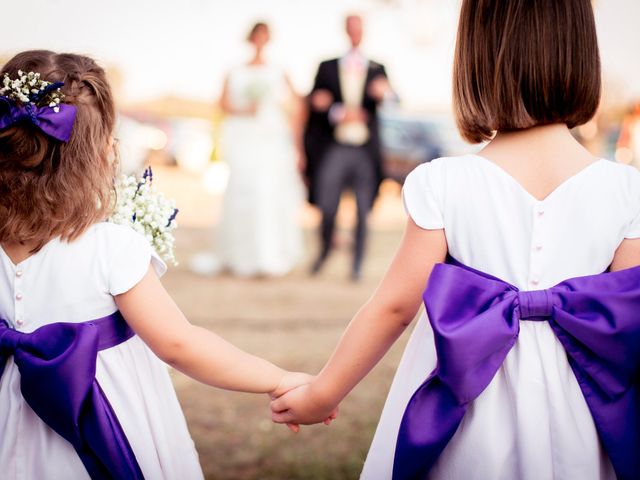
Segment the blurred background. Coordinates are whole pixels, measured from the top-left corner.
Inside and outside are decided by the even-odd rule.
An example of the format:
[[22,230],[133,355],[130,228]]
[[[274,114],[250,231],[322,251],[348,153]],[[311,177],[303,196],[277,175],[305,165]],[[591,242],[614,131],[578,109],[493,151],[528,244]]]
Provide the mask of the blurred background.
[[[119,113],[118,132],[123,171],[132,173],[152,164],[157,188],[178,202],[177,256],[181,265],[170,269],[163,282],[191,321],[212,329],[242,347],[287,368],[316,373],[322,366],[349,320],[377,285],[398,243],[405,220],[400,197],[401,179],[415,166],[438,156],[461,154],[478,148],[459,139],[451,113],[451,70],[459,1],[451,0],[247,0],[184,0],[180,2],[165,0],[32,0],[27,4],[6,1],[2,8],[5,21],[0,48],[0,63],[21,50],[40,48],[89,54],[106,67],[117,97]],[[290,273],[278,276],[201,275],[189,269],[189,259],[199,252],[215,248],[215,232],[230,171],[220,144],[220,128],[226,117],[218,105],[226,73],[252,59],[247,34],[256,20],[268,23],[272,35],[265,57],[286,72],[297,95],[308,95],[319,61],[341,55],[349,48],[344,32],[344,17],[352,12],[363,16],[365,31],[362,51],[386,66],[390,82],[400,101],[382,107],[379,117],[382,153],[388,175],[369,220],[371,236],[361,282],[349,282],[347,275],[352,240],[350,233],[356,217],[354,201],[347,193],[338,213],[337,250],[320,276],[309,276],[309,266],[318,247],[315,236],[320,216],[314,206],[302,205],[298,221],[304,236],[304,257]],[[213,390],[174,372],[173,378],[208,479],[357,479],[407,334],[344,403],[339,420],[333,426],[306,428],[297,436],[269,422],[267,398]],[[626,163],[640,164],[640,27],[640,2],[629,0],[598,0],[594,2],[603,70],[604,94],[598,114],[592,121],[573,132],[595,155]]]

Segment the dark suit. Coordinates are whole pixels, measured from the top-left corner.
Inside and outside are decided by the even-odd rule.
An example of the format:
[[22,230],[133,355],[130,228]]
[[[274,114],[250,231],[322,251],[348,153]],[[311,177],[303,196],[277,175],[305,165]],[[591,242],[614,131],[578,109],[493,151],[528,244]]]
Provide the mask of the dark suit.
[[[353,146],[339,144],[334,137],[335,125],[330,121],[329,111],[323,112],[314,111],[310,105],[310,112],[304,135],[304,144],[307,160],[306,173],[309,189],[309,201],[321,209],[323,218],[321,228],[322,250],[314,269],[319,268],[331,249],[336,213],[342,191],[346,188],[351,188],[355,193],[358,210],[358,223],[355,237],[353,275],[358,277],[365,244],[367,215],[376,197],[382,177],[382,171],[377,116],[377,101],[368,94],[370,83],[377,77],[386,75],[384,66],[369,60],[366,73],[361,106],[367,114],[368,140],[363,145]],[[310,97],[316,90],[327,90],[332,94],[334,103],[343,103],[339,71],[339,59],[333,59],[320,63]]]
[[[304,133],[304,147],[307,161],[305,174],[309,185],[309,200],[311,204],[316,204],[314,180],[322,162],[323,157],[327,149],[334,141],[334,127],[329,120],[327,112],[318,112],[311,109]],[[383,178],[382,170],[377,118],[377,102],[368,93],[368,88],[372,80],[381,75],[386,78],[385,66],[369,60],[362,105],[369,115],[368,122],[370,138],[365,147],[375,168],[378,182],[375,190]],[[342,95],[338,70],[339,58],[322,62],[319,66],[311,93],[321,89],[328,90],[333,96],[335,103],[342,103]]]

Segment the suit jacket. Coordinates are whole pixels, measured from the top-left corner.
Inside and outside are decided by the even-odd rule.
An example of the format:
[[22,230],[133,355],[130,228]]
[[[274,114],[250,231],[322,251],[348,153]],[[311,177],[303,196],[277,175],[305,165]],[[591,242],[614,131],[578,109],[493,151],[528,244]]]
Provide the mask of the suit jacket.
[[[315,179],[327,149],[334,141],[334,126],[329,120],[328,112],[316,112],[309,106],[309,115],[304,133],[304,145],[307,162],[305,174],[307,178],[309,187],[309,201],[315,204]],[[381,75],[386,77],[386,72],[384,66],[373,61],[369,61],[365,82],[362,106],[368,113],[368,125],[370,136],[369,140],[363,146],[369,154],[370,161],[374,164],[377,174],[377,187],[383,179],[377,117],[377,102],[368,93],[369,86],[372,80]],[[333,95],[334,103],[342,103],[342,95],[339,74],[339,58],[323,61],[319,66],[311,93],[308,98],[317,90],[324,89],[329,91]]]

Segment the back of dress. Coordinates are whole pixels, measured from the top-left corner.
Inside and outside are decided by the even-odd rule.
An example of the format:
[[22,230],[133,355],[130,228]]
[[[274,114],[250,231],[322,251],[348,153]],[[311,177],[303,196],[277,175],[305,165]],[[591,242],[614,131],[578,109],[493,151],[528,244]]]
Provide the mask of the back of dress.
[[[144,237],[128,227],[107,223],[100,223],[92,226],[77,239],[69,243],[53,238],[39,251],[15,265],[0,247],[0,317],[18,332],[28,334],[44,326],[56,323],[77,323],[95,320],[118,311],[114,297],[128,291],[139,283],[152,265],[160,276],[166,268]],[[138,337],[134,336],[122,343],[99,352],[97,356],[96,379],[124,432],[145,478],[161,479],[184,478],[202,478],[199,462],[166,367]],[[34,413],[21,394],[21,375],[13,357],[9,357],[0,376],[0,430],[3,440],[0,444],[1,477],[16,480],[42,479],[47,480],[90,478],[73,446],[51,429]],[[60,397],[65,395],[65,385],[50,394]]]
[[[536,199],[500,166],[476,154],[435,160],[415,169],[406,180],[403,193],[406,210],[416,224],[423,229],[444,229],[450,255],[463,264],[499,278],[522,290],[536,290],[549,288],[568,278],[601,273],[607,269],[623,239],[640,237],[640,173],[633,168],[604,160],[597,161],[566,180],[544,199]],[[488,387],[473,401],[455,434],[430,472],[429,478],[520,479],[593,479],[616,478],[601,445],[591,415],[563,348],[547,322],[520,322],[520,333],[517,341]],[[410,340],[396,375],[361,478],[380,479],[390,478],[399,425],[410,397],[437,364],[431,328],[423,313]]]
[[450,255],[466,265],[498,277],[526,291],[547,288],[571,277],[601,273],[610,265],[615,251],[623,239],[640,237],[640,175],[635,169],[602,159],[590,165],[566,180],[544,199],[536,199],[497,164],[477,155],[468,155],[463,157],[442,158],[419,167],[408,177],[404,190],[405,205],[410,216],[422,229],[444,228]]

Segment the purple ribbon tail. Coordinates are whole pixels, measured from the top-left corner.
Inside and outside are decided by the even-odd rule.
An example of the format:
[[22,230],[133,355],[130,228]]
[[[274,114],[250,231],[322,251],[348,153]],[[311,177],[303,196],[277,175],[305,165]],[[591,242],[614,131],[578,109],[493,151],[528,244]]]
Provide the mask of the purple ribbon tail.
[[613,402],[610,398],[583,376],[572,360],[570,362],[591,413],[602,443],[614,468],[618,480],[638,480],[640,476],[640,389],[638,383]]
[[85,440],[84,445],[79,445],[75,448],[92,479],[111,479],[115,478],[138,479],[144,478],[130,445],[115,414],[104,393],[96,380],[92,388],[91,396],[92,400],[87,403],[89,409],[84,415],[82,426],[82,436]]
[[106,317],[85,323],[58,323],[46,325],[31,333],[24,333],[11,329],[5,321],[0,321],[0,373],[2,373],[8,356],[12,354],[21,376],[21,391],[25,400],[36,414],[53,430],[72,444],[92,479],[105,480],[117,478],[139,480],[144,478],[128,440],[110,404],[95,377],[98,351],[113,347],[131,338],[134,334],[118,311]]
[[467,409],[467,405],[460,405],[451,391],[434,372],[419,388],[412,396],[401,424],[393,467],[393,478],[423,480],[455,433]]

